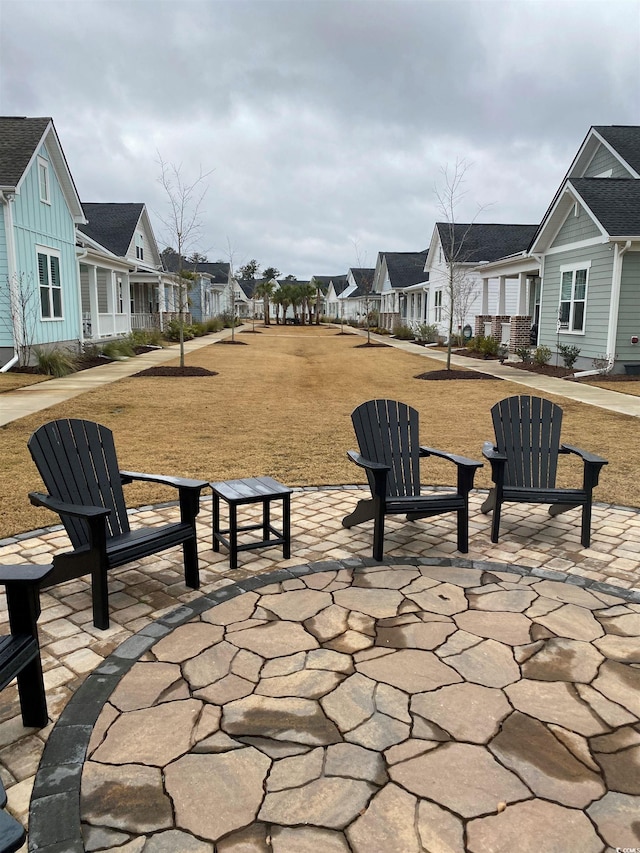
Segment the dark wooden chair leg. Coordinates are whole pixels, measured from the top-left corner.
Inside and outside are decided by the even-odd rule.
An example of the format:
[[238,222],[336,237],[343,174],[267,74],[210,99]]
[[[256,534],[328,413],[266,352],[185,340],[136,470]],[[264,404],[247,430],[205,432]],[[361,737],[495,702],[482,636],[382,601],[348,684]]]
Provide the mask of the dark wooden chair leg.
[[196,537],[194,531],[194,538],[184,541],[183,546],[184,570],[185,583],[189,588],[196,589],[200,589],[199,569]]
[[220,498],[214,491],[212,498],[212,527],[213,539],[212,543],[214,552],[220,552],[220,543],[216,534],[220,533]]
[[584,548],[590,548],[591,524],[592,507],[591,502],[588,503],[584,504],[582,512],[581,535],[581,543]]
[[284,559],[289,559],[291,554],[291,539],[290,528],[291,526],[290,495],[288,494],[283,497],[283,537],[285,541],[283,547],[283,553]]
[[230,557],[230,569],[237,569],[238,561],[238,553],[237,549],[238,539],[237,516],[237,506],[234,504],[230,504],[229,509],[230,526],[229,535]]
[[373,497],[374,511],[374,523],[373,546],[373,559],[377,561],[383,561],[384,533],[384,502],[378,497]]
[[494,543],[498,543],[499,539],[499,531],[501,515],[502,502],[496,496],[493,511],[491,534],[491,541]]
[[468,504],[463,508],[458,510],[457,515],[457,549],[462,553],[468,553],[468,538],[469,534],[468,519]]

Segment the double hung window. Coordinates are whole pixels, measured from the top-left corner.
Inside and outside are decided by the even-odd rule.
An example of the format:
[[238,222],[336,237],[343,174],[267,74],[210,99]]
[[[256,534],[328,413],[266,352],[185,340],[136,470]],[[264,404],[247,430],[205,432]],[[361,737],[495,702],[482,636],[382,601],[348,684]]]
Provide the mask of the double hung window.
[[559,331],[578,333],[585,333],[585,315],[588,275],[588,267],[582,266],[574,268],[561,267],[561,286],[558,325]]
[[436,290],[434,294],[434,322],[442,322],[442,290]]
[[41,319],[57,319],[62,318],[62,298],[60,272],[60,257],[54,250],[38,247],[37,252]]

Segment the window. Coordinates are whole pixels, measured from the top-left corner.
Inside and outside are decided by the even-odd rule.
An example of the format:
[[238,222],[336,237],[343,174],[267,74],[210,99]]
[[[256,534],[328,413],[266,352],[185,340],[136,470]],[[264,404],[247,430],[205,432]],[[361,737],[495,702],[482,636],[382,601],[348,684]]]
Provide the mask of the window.
[[143,234],[136,232],[135,237],[136,259],[140,260],[144,260],[144,243]]
[[442,322],[442,290],[436,290],[434,294],[434,318],[435,322]]
[[578,268],[561,268],[561,287],[558,323],[559,331],[582,333],[585,331],[585,314],[588,268],[583,266]]
[[45,203],[50,204],[49,166],[48,161],[41,157],[37,157],[38,179],[40,200]]
[[55,319],[62,318],[62,299],[60,275],[60,256],[52,250],[38,247],[37,252],[38,271],[40,295],[41,319]]

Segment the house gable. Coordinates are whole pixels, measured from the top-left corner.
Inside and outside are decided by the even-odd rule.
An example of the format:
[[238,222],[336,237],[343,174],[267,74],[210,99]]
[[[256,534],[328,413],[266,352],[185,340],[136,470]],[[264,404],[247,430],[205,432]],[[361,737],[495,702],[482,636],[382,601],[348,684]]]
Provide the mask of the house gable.
[[161,268],[162,263],[147,211],[144,203],[83,203],[87,224],[79,229],[116,256],[129,259],[132,264],[153,269]]
[[602,237],[602,232],[585,207],[577,202],[569,204],[567,214],[564,220],[551,244],[550,248],[556,248],[573,244],[583,241]]

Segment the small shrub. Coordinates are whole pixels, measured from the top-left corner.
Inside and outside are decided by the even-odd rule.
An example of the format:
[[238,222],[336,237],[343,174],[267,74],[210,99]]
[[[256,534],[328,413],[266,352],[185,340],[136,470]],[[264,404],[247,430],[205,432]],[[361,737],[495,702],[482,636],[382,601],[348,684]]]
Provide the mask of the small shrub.
[[216,317],[206,321],[205,325],[208,333],[212,333],[219,332],[223,327],[223,323],[220,317]]
[[507,344],[500,344],[497,354],[500,362],[502,364],[507,360],[509,351]]
[[497,339],[490,336],[488,337],[484,337],[479,345],[479,352],[486,358],[499,355],[498,354],[500,344]]
[[435,343],[438,339],[438,328],[436,324],[421,323],[417,328],[415,335],[416,339],[424,343]]
[[543,366],[547,364],[550,360],[552,355],[551,349],[546,346],[538,346],[535,350],[533,354],[533,360],[535,364],[539,366]]
[[118,359],[131,357],[135,355],[134,349],[130,341],[126,339],[109,341],[102,345],[102,354],[113,359]]
[[563,360],[564,366],[569,369],[572,369],[581,351],[577,346],[560,344],[558,347],[559,352]]
[[[175,342],[180,340],[180,321],[176,318],[172,318],[167,324],[164,331],[165,338],[170,341]],[[195,335],[190,325],[185,323],[183,329],[183,341],[194,339]]]
[[482,353],[482,346],[485,339],[484,335],[479,335],[469,339],[466,343],[466,347],[470,352],[475,353]]
[[39,372],[43,374],[59,378],[75,372],[76,368],[76,359],[69,351],[57,348],[46,350],[35,348],[35,355]]
[[158,327],[153,329],[145,330],[133,330],[127,338],[132,347],[149,346],[162,346],[162,335]]
[[195,337],[203,336],[207,334],[207,329],[204,323],[196,322],[192,324],[191,328],[193,331]]
[[393,335],[399,340],[414,340],[414,335],[413,330],[407,325],[400,322],[394,324],[393,331]]
[[522,363],[526,364],[531,363],[532,359],[531,352],[531,348],[527,346],[523,346],[516,349],[515,354],[521,359]]

